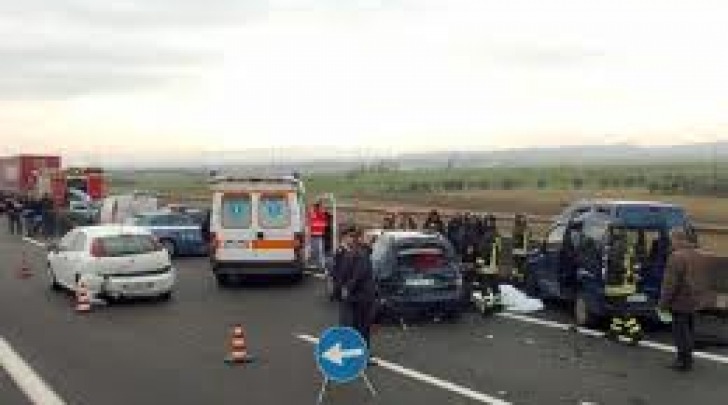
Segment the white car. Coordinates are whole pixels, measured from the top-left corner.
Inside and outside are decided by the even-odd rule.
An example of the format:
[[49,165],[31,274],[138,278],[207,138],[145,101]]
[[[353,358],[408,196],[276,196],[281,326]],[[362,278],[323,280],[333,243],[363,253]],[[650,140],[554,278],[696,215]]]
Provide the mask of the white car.
[[80,280],[84,281],[92,296],[116,299],[124,297],[159,297],[166,300],[170,298],[176,277],[176,272],[172,264],[168,253],[152,234],[145,229],[133,226],[111,225],[77,227],[62,238],[59,243],[49,245],[48,262],[48,271],[52,288],[56,290],[64,289],[75,290]]

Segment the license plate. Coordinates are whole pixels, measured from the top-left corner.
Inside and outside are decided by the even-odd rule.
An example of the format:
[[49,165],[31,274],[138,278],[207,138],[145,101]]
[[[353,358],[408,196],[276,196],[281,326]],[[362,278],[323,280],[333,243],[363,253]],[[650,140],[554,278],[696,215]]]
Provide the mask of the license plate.
[[147,282],[143,283],[139,283],[125,284],[124,288],[129,291],[141,291],[151,289],[154,287],[154,283],[150,282]]
[[632,303],[643,303],[647,302],[647,296],[644,294],[635,294],[627,297],[627,302]]
[[405,285],[411,287],[425,287],[434,286],[435,283],[433,279],[422,278],[420,279],[409,279],[405,280]]

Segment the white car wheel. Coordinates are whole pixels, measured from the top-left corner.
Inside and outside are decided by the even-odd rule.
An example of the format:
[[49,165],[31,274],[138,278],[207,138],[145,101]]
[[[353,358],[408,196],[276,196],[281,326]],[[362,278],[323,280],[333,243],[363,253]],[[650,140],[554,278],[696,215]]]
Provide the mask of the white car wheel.
[[47,268],[48,275],[50,283],[50,286],[53,291],[61,291],[63,288],[61,284],[59,283],[50,263],[48,263]]
[[176,249],[175,244],[171,240],[165,239],[161,241],[161,243],[165,250],[169,253],[170,257],[174,257],[176,254]]

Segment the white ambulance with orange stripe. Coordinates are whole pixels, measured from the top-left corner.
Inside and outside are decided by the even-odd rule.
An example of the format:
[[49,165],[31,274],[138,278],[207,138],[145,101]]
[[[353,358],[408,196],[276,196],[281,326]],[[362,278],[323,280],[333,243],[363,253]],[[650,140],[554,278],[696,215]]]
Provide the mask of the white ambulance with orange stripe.
[[277,275],[301,278],[305,264],[306,224],[304,188],[302,182],[294,177],[278,177],[266,178],[223,176],[217,176],[211,180],[212,206],[210,222],[211,246],[210,258],[213,272],[220,286],[224,286],[240,276],[254,276]]

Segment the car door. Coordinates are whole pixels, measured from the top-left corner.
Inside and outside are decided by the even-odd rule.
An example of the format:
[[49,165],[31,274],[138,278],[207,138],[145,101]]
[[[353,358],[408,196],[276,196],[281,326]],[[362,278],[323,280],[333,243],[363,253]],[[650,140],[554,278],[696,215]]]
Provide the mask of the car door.
[[86,259],[89,254],[86,247],[88,239],[87,235],[83,232],[79,231],[71,241],[69,249],[66,253],[67,259],[67,267],[66,274],[67,280],[71,285],[75,286],[77,281],[77,276],[84,272],[89,272],[90,270],[87,265]]
[[216,195],[212,221],[218,244],[216,254],[217,259],[223,261],[253,261],[257,259],[252,243],[256,236],[253,220],[253,205],[251,193],[243,192],[227,192]]
[[256,214],[258,227],[253,246],[260,260],[289,262],[295,260],[295,238],[293,226],[293,202],[294,194],[286,192],[265,192],[257,195]]
[[57,251],[50,254],[49,259],[50,265],[55,276],[58,282],[69,287],[73,285],[70,280],[69,275],[71,265],[69,264],[73,242],[78,236],[81,231],[72,231],[65,235],[59,242]]
[[533,268],[536,277],[538,288],[542,295],[549,297],[557,297],[560,295],[559,280],[561,263],[560,262],[560,254],[564,236],[566,232],[566,224],[557,224],[549,231],[542,250],[539,255],[539,259],[537,263]]

